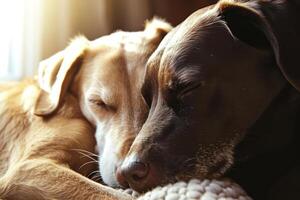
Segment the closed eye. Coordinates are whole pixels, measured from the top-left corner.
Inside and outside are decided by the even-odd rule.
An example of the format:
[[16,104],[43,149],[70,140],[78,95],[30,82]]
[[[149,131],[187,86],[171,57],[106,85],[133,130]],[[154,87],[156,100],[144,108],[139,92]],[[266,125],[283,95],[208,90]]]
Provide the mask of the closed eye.
[[101,108],[109,111],[110,110],[115,110],[115,107],[111,106],[107,104],[102,100],[98,98],[90,98],[88,99],[89,103],[91,103],[93,105],[99,107],[97,108]]
[[183,84],[178,84],[173,87],[169,88],[167,99],[168,105],[173,108],[174,112],[180,115],[181,112],[182,114],[184,102],[187,97],[195,90],[203,85],[202,81],[197,83]]
[[169,88],[177,91],[175,96],[180,99],[188,95],[194,90],[204,85],[205,81],[206,73],[203,67],[202,67],[198,65],[187,65],[185,66],[177,69],[175,73],[175,76],[172,82],[174,84]]
[[179,91],[179,95],[178,93],[179,98],[183,98],[188,95],[194,90],[202,86],[203,84],[202,82],[198,83],[200,82],[192,84],[185,86],[181,86],[181,89]]

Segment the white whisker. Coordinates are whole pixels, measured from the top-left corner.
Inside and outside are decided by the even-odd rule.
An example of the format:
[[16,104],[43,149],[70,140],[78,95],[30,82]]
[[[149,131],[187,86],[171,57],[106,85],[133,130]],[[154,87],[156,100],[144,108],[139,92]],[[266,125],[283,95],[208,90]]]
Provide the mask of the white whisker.
[[82,152],[77,152],[83,156],[88,158],[94,161],[98,162],[96,159],[91,156],[86,154]]
[[96,170],[92,172],[86,177],[89,177],[94,174],[96,173],[96,174],[101,172],[98,170]]
[[85,166],[89,164],[96,163],[98,163],[98,161],[93,160],[88,162],[87,162],[81,165],[79,168],[80,169]]

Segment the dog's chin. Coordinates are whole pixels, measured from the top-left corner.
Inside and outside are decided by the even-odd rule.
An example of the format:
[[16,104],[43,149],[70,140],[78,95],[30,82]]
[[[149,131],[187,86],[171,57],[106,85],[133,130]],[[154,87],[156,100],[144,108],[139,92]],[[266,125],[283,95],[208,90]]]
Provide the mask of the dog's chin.
[[112,169],[116,169],[115,168],[114,166],[108,167],[110,166],[109,164],[105,165],[106,164],[101,164],[101,162],[99,162],[100,175],[102,179],[103,183],[111,187],[115,188],[119,188],[120,186],[118,182],[117,181],[116,176],[114,170],[110,170]]
[[213,179],[222,177],[231,167],[233,164],[233,152],[231,147],[225,148],[224,146],[222,153],[221,151],[216,154],[204,153],[205,152],[212,152],[211,149],[208,151],[201,149],[202,151],[197,153],[199,154],[193,158],[187,159],[187,161],[184,161],[176,166],[181,166],[176,171],[173,166],[173,168],[165,169],[166,176],[163,182],[167,182],[170,183],[180,181],[188,181],[193,178],[204,179]]
[[107,185],[115,188],[120,187],[120,185],[117,180],[116,175],[116,170],[118,160],[115,155],[111,154],[109,152],[105,152],[110,150],[105,148],[104,148],[104,152],[101,154],[100,154],[98,162],[99,164],[99,171],[102,181]]
[[217,165],[210,166],[206,166],[201,163],[196,164],[192,170],[187,171],[183,171],[173,176],[176,179],[172,178],[169,180],[171,181],[188,181],[191,179],[197,178],[198,179],[213,179],[222,177],[230,168],[231,165],[230,162],[225,161],[221,161],[217,163],[215,164]]

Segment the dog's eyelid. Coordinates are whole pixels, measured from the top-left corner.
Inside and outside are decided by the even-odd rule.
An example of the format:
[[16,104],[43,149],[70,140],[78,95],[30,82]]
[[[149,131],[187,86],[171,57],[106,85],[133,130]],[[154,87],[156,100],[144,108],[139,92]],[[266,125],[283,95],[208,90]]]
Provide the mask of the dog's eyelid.
[[[190,94],[190,92],[204,85],[204,81],[198,81],[196,82],[192,82],[186,83],[188,82],[182,83],[177,83],[176,87],[175,87],[177,92],[177,96],[180,98],[182,98],[189,94]],[[173,90],[174,92],[174,89]]]
[[100,98],[88,98],[88,101],[95,104],[104,103]]
[[89,97],[88,100],[91,104],[95,105],[101,108],[105,108],[104,109],[113,111],[116,110],[115,106],[110,105],[106,103],[98,96],[96,97]]

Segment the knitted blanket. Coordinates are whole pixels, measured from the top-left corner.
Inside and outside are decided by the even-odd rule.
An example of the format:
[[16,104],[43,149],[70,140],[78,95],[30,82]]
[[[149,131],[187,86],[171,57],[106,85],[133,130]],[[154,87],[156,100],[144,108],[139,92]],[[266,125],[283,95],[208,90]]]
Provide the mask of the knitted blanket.
[[160,187],[157,187],[150,191],[144,194],[139,194],[129,189],[125,190],[125,192],[131,195],[138,200],[252,200],[246,193],[239,185],[228,179],[215,180],[215,179],[211,180],[205,179],[201,180],[197,179],[193,179],[187,182],[179,182]]

